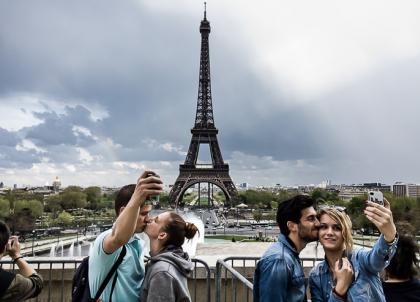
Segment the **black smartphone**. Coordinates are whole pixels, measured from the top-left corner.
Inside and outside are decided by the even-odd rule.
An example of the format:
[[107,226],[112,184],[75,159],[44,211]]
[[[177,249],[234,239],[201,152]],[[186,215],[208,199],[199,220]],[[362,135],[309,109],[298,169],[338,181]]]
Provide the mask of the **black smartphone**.
[[[149,196],[146,200],[145,204],[150,204],[154,205],[158,203],[160,199],[160,196],[158,195],[154,195],[156,196]],[[154,176],[152,177],[160,178],[160,176],[153,172],[147,174],[147,177]]]

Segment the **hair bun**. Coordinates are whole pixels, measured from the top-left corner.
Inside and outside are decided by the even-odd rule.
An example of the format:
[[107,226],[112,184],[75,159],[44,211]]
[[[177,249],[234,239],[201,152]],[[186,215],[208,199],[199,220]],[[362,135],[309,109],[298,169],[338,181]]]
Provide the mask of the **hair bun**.
[[198,231],[198,228],[192,223],[186,222],[185,225],[185,237],[188,239],[192,239]]

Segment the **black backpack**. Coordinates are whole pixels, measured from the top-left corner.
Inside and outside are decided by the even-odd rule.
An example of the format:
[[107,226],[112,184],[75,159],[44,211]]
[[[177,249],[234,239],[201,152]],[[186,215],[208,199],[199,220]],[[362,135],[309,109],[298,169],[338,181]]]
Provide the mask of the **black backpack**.
[[113,265],[111,269],[106,276],[94,298],[91,298],[90,293],[89,281],[88,277],[89,265],[89,257],[85,257],[77,269],[74,275],[72,283],[72,302],[96,302],[99,298],[115,272],[115,274],[112,285],[109,302],[113,301],[112,300],[112,295],[118,275],[116,271],[118,267],[121,263],[126,253],[126,248],[127,247],[123,246],[122,250],[117,260]]

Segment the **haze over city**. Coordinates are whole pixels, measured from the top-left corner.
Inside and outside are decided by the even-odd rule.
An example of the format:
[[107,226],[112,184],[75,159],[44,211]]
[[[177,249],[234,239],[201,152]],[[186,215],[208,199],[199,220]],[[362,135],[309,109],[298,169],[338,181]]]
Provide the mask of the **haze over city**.
[[[420,2],[354,1],[344,4],[333,1],[301,1],[297,3],[273,1],[232,0],[228,1],[207,1],[207,17],[211,24],[210,43],[211,77],[215,124],[219,131],[218,138],[224,159],[230,166],[230,175],[235,183],[246,182],[260,185],[317,183],[330,178],[333,183],[392,182],[397,181],[420,183],[420,161],[418,156],[420,124],[418,115],[420,104]],[[152,168],[169,184],[174,182],[189,145],[196,109],[200,47],[199,23],[203,16],[203,1],[182,0],[128,1],[4,1],[0,1],[0,180],[7,185],[20,184],[42,185],[59,176],[63,184],[118,186],[133,182],[144,168]]]

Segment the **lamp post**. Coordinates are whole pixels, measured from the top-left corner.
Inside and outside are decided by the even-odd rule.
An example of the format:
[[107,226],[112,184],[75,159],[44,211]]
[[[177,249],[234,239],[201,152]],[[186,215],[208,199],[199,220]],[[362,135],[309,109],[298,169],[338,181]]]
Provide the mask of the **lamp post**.
[[76,244],[78,245],[79,244],[78,240],[79,226],[80,225],[77,225],[76,234],[77,239],[76,240]]
[[237,227],[239,227],[239,208],[237,208],[236,210],[237,214],[236,212],[237,216]]
[[34,256],[34,244],[35,234],[35,230],[33,230],[32,233],[32,256]]

